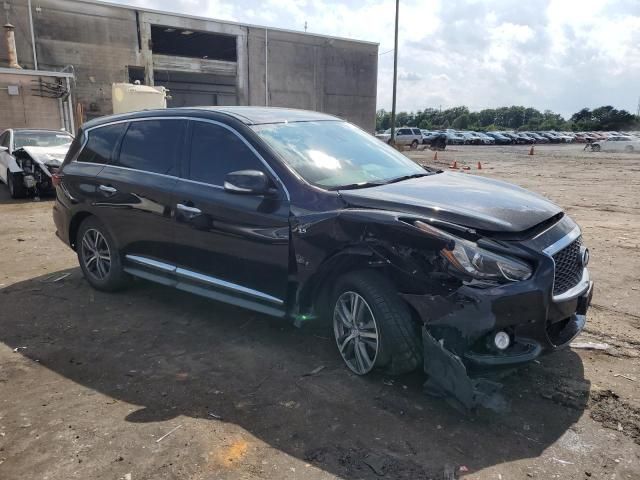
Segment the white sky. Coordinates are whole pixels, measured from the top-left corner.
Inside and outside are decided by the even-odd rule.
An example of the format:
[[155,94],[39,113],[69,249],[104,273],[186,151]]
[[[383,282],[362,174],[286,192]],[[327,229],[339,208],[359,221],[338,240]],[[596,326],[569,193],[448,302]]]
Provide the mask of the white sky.
[[[549,109],[568,116],[582,108],[609,104],[635,113],[640,95],[640,0],[400,0],[400,9],[398,110],[409,110],[466,105],[473,110],[513,105],[531,106],[542,110]],[[114,2],[195,15],[302,31],[307,20],[309,32],[379,42],[381,54],[393,48],[394,0],[110,0]],[[393,52],[380,55],[378,78],[378,108],[390,109],[393,60]]]

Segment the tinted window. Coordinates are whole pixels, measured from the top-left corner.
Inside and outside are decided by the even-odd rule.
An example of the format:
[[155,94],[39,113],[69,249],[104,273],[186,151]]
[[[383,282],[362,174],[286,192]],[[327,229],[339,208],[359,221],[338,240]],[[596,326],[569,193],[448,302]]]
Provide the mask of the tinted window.
[[4,132],[0,137],[0,146],[9,147],[9,132],[7,131],[8,132]]
[[412,132],[408,129],[400,129],[398,132],[399,135],[410,135],[411,133]]
[[236,134],[221,126],[209,123],[193,121],[189,179],[216,185],[223,185],[225,175],[230,172],[247,169],[264,171],[262,163],[240,138]]
[[183,135],[185,122],[181,120],[146,120],[142,121],[131,122],[123,139],[117,164],[121,166],[138,170],[171,175],[177,174],[176,160],[179,152],[183,149]]
[[122,123],[101,127],[99,127],[88,132],[88,139],[87,143],[79,155],[76,161],[104,164],[110,162],[115,147],[126,126],[126,123]]
[[413,133],[416,135],[421,135],[421,131],[418,129],[412,129]]

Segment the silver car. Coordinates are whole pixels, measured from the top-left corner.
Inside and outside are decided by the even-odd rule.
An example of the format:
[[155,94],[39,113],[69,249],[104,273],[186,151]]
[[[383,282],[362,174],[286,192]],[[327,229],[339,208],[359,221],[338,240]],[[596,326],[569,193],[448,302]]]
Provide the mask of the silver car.
[[[423,136],[421,131],[419,128],[409,127],[403,127],[396,129],[395,136],[396,145],[403,146],[409,146],[413,149],[416,149],[419,145],[423,143]],[[391,129],[388,129],[383,133],[375,135],[378,139],[387,143],[391,143]]]

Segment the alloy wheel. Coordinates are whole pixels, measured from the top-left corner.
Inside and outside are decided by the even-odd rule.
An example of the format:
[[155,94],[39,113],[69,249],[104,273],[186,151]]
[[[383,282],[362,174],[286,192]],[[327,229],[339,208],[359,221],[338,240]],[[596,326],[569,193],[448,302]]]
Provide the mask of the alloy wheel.
[[103,234],[97,230],[92,228],[85,231],[81,242],[82,256],[85,268],[92,276],[99,280],[104,280],[108,275],[111,269],[111,253],[107,242]]
[[369,373],[374,367],[380,347],[379,330],[374,316],[371,309],[363,297],[354,291],[346,291],[339,296],[335,305],[333,319],[334,334],[338,348],[346,364],[355,374],[362,375]]

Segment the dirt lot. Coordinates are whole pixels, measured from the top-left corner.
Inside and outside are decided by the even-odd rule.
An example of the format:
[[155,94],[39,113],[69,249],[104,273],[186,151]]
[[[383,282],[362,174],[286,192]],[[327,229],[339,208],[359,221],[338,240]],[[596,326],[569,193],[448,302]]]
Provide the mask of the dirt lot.
[[[591,270],[597,286],[586,332],[579,340],[609,344],[607,351],[569,350],[554,353],[504,379],[504,391],[512,403],[509,415],[483,411],[468,416],[422,393],[422,376],[357,378],[341,365],[335,346],[324,330],[296,329],[286,323],[140,281],[123,294],[103,294],[90,289],[78,270],[75,256],[54,236],[50,200],[13,202],[0,185],[0,479],[229,479],[284,478],[288,479],[451,478],[458,476],[475,479],[640,478],[640,156],[582,153],[580,146],[541,147],[530,157],[525,147],[456,147],[438,154],[438,164],[444,168],[452,161],[473,166],[471,173],[501,178],[545,194],[564,207],[583,227],[585,240],[592,252]],[[434,165],[433,152],[409,154],[417,161]],[[313,375],[306,375],[321,366],[325,368]]]

